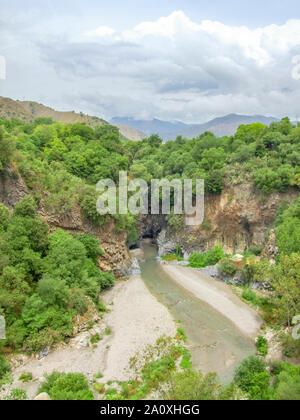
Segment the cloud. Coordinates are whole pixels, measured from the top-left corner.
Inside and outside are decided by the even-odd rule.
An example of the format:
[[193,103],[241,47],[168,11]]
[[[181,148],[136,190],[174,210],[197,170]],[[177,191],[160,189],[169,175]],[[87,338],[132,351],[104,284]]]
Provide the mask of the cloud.
[[[27,29],[26,46],[31,45],[30,56],[35,57],[32,66],[32,75],[39,73],[40,87],[43,73],[47,78],[42,96],[55,106],[85,111],[107,118],[115,116],[129,116],[139,118],[177,119],[192,122],[199,122],[231,112],[296,117],[300,96],[300,82],[295,77],[293,59],[300,54],[300,20],[289,20],[283,25],[274,25],[253,29],[242,26],[231,26],[215,21],[194,22],[180,10],[169,15],[152,22],[142,22],[134,27],[121,32],[111,27],[101,26],[78,33],[74,30],[63,34],[43,33],[41,28],[31,31]],[[30,64],[26,63],[27,84],[16,78],[6,81],[7,91],[19,89],[33,99],[38,94],[34,78],[30,79]],[[10,30],[5,39],[17,41],[17,47],[12,50],[15,64],[19,48],[20,56],[24,57],[24,48],[18,36]]]
[[90,37],[103,37],[110,36],[114,35],[116,31],[112,28],[107,26],[99,26],[99,27],[93,30],[88,31],[84,33],[85,36]]

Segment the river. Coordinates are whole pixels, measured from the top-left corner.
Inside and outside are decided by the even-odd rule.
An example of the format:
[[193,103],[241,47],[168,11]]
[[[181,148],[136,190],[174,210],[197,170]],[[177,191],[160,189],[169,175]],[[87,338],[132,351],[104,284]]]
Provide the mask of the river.
[[232,380],[235,370],[242,360],[250,355],[255,353],[255,344],[251,339],[243,335],[235,326],[232,322],[210,306],[196,297],[173,280],[162,268],[156,258],[157,254],[155,247],[145,242],[143,243],[144,259],[141,263],[142,278],[151,293],[163,304],[168,308],[175,321],[179,321],[178,326],[183,328],[188,338],[187,344],[192,355],[193,368],[202,370],[205,373],[212,372],[216,372],[224,383],[228,383]]

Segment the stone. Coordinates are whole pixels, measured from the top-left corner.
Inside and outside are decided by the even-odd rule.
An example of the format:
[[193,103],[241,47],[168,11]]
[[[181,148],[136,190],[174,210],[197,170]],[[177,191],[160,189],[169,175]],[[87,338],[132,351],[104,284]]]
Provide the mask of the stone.
[[45,393],[41,393],[34,398],[34,400],[39,401],[49,401],[51,400],[50,396],[47,393],[43,392]]

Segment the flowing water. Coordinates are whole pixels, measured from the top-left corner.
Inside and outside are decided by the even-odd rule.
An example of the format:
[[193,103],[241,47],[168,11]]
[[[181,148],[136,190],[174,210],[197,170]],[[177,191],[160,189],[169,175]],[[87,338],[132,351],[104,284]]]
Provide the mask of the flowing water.
[[204,373],[213,372],[217,372],[221,380],[225,383],[231,381],[235,369],[243,359],[255,353],[255,346],[252,340],[244,336],[228,319],[205,303],[195,297],[189,292],[176,283],[169,275],[164,272],[159,262],[156,261],[157,253],[155,247],[147,243],[143,243],[143,248],[145,255],[145,260],[141,263],[142,277],[145,283],[153,295],[163,304],[167,307],[175,320],[180,322],[179,326],[183,328],[188,338],[188,345],[191,353],[194,368],[201,369]]

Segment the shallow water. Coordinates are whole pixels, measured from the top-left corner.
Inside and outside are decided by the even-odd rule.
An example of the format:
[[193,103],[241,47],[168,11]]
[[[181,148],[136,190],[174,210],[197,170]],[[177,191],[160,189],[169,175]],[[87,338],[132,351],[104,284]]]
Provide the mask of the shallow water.
[[239,365],[242,360],[250,355],[255,353],[255,346],[253,341],[244,335],[225,317],[205,303],[194,296],[175,282],[168,274],[164,272],[160,264],[156,261],[157,253],[155,247],[144,242],[143,247],[145,254],[145,260],[141,263],[142,277],[145,283],[153,295],[163,304],[169,308],[170,312],[176,321],[182,321],[177,325],[183,328],[188,338],[188,343],[192,356],[193,366],[197,369],[201,369],[204,373],[213,372],[217,372],[221,380],[225,383],[230,382],[233,376],[235,368]]

